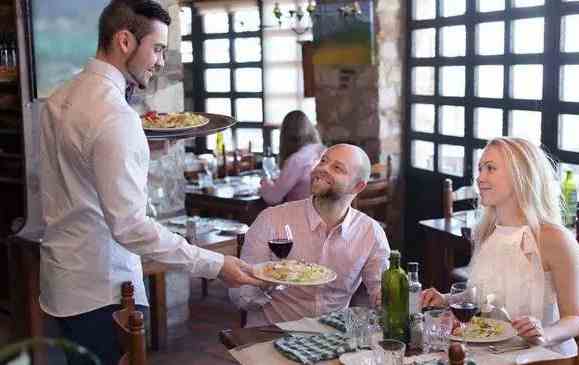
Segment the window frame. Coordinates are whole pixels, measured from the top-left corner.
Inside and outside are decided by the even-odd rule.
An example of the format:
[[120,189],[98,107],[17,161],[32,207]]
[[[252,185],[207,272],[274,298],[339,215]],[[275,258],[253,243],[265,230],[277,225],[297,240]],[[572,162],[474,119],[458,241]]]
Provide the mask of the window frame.
[[[474,110],[478,107],[500,108],[503,112],[502,135],[508,135],[510,111],[515,110],[541,111],[541,144],[557,162],[579,164],[579,152],[573,152],[560,149],[558,143],[559,115],[564,113],[579,114],[579,103],[559,101],[560,66],[568,64],[579,64],[579,52],[571,53],[560,52],[561,22],[564,15],[579,14],[579,2],[564,2],[560,0],[546,0],[544,5],[525,8],[512,8],[512,0],[505,0],[505,10],[485,13],[476,12],[477,1],[466,0],[466,11],[462,15],[442,18],[442,0],[437,0],[436,5],[436,19],[412,20],[414,1],[407,1],[406,21],[408,33],[406,43],[405,100],[405,149],[409,153],[404,165],[410,173],[419,175],[426,174],[452,178],[461,185],[471,184],[477,167],[473,165],[474,149],[484,148],[488,140],[474,137]],[[544,49],[542,54],[512,54],[511,45],[512,20],[535,17],[544,17]],[[509,94],[511,66],[521,64],[541,64],[543,68],[543,98],[538,100],[512,99]],[[504,21],[504,53],[500,55],[476,55],[476,38],[475,28],[477,24],[491,21]],[[497,99],[475,97],[475,67],[480,65],[503,65],[503,98]],[[441,27],[453,25],[466,25],[466,55],[459,57],[440,57]],[[449,97],[440,95],[440,66],[465,65],[465,97]],[[464,137],[450,136],[440,134],[440,109],[442,105],[464,106],[465,110],[464,120],[465,124]],[[464,146],[463,176],[449,175],[440,171],[439,148],[441,144]],[[426,28],[435,28],[435,55],[431,58],[413,58],[412,53],[412,31]],[[434,80],[434,95],[412,95],[412,69],[416,66],[431,66],[435,67]],[[433,104],[435,108],[433,133],[414,131],[412,127],[413,110],[411,105],[415,103]],[[412,144],[415,139],[434,143],[434,152],[433,171],[414,167],[410,157],[413,153]]]

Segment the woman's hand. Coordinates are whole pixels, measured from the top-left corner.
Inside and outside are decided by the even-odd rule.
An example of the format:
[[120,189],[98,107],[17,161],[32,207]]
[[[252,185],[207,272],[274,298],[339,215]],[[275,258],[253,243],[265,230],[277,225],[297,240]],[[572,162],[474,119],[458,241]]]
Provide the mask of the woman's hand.
[[537,345],[542,345],[546,343],[545,336],[545,332],[542,326],[541,321],[534,317],[526,316],[515,319],[512,322],[512,326],[517,332],[518,336],[522,337],[526,342]]
[[433,306],[440,307],[447,305],[445,296],[434,288],[429,288],[422,291],[420,295],[421,305],[422,308],[429,306]]

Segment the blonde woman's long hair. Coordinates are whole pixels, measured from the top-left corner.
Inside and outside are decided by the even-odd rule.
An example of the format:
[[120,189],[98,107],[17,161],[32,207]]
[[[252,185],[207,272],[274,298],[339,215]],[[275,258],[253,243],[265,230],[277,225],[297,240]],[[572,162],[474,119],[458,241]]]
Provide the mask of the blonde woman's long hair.
[[[504,158],[512,180],[516,203],[521,211],[537,242],[539,241],[541,225],[546,224],[562,226],[562,215],[561,189],[558,179],[558,174],[554,163],[542,149],[529,141],[521,138],[500,137],[489,141],[485,149],[491,147],[496,147]],[[496,207],[482,207],[479,198],[479,208],[483,213],[481,218],[474,231],[474,241],[478,246],[486,240],[494,231],[497,219]]]

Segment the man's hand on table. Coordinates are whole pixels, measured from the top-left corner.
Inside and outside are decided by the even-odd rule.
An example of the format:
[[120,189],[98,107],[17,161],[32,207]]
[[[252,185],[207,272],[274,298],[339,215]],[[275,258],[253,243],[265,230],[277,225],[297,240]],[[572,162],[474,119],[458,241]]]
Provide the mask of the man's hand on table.
[[251,266],[245,262],[233,256],[225,256],[223,266],[218,276],[221,279],[230,287],[238,287],[242,285],[250,285],[262,287],[266,284],[262,281],[252,276],[251,274],[253,270]]

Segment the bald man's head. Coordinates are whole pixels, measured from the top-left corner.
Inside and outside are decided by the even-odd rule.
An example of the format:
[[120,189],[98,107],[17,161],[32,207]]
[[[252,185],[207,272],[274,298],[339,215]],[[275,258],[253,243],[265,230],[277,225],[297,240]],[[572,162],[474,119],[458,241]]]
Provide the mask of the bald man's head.
[[356,163],[355,169],[356,171],[355,177],[356,177],[362,181],[366,182],[369,180],[371,172],[371,163],[365,151],[359,147],[354,145],[348,144],[336,144],[328,149],[341,149],[345,151],[355,159]]

